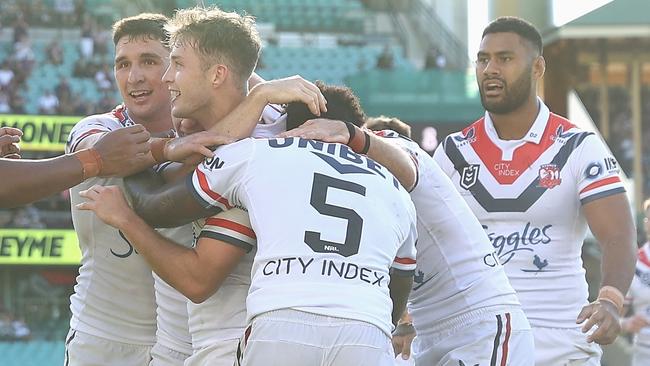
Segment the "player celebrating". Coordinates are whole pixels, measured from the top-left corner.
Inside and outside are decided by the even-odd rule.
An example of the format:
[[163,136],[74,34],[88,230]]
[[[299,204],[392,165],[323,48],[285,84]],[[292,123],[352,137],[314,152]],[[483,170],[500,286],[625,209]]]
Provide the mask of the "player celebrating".
[[[480,364],[513,365],[532,365],[534,358],[533,336],[528,322],[487,237],[467,205],[447,177],[428,154],[418,147],[416,143],[391,131],[380,131],[376,137],[356,128],[347,128],[342,122],[319,119],[307,123],[302,127],[281,135],[320,139],[331,142],[347,142],[359,135],[365,136],[368,155],[390,169],[409,190],[417,212],[419,237],[418,242],[418,266],[409,302],[409,311],[417,334],[414,355],[416,365]],[[406,323],[397,328],[392,340],[397,353],[409,354],[411,341],[414,334]],[[372,124],[379,127],[390,126],[408,133],[410,127],[397,119],[380,118],[372,120]],[[411,156],[413,160],[398,158],[405,154]]]
[[[472,209],[486,231],[531,323],[535,337],[536,365],[564,365],[573,362],[589,365],[599,365],[602,351],[597,344],[608,344],[614,341],[620,329],[619,320],[623,299],[634,273],[635,232],[629,205],[619,176],[617,163],[596,135],[581,130],[567,120],[552,113],[536,95],[537,81],[543,76],[545,68],[540,34],[532,25],[518,18],[504,17],[495,20],[485,28],[476,61],[476,74],[485,116],[462,131],[446,138],[436,151],[434,157]],[[602,284],[597,301],[587,304],[588,293],[581,258],[581,249],[588,225],[602,248]]]

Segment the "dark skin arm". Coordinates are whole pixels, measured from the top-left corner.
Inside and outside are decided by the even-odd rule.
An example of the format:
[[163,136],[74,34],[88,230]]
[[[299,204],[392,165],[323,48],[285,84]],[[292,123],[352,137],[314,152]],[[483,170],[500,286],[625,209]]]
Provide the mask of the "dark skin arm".
[[218,208],[204,208],[196,199],[192,193],[185,178],[181,178],[169,183],[164,183],[163,179],[152,171],[148,170],[124,179],[125,188],[132,200],[132,206],[139,216],[150,225],[154,227],[178,227],[198,219],[211,216],[219,212]]
[[393,302],[392,319],[393,324],[397,325],[400,319],[405,312],[408,299],[411,289],[413,281],[413,276],[400,274],[395,271],[391,270],[389,288],[390,296]]
[[[0,170],[2,174],[2,184],[0,184],[0,207],[6,208],[24,205],[62,191],[80,183],[84,180],[82,164],[75,156],[78,152],[44,160],[20,160],[0,158]],[[140,124],[108,133],[101,134],[89,137],[88,147],[94,149],[102,159],[102,167],[98,176],[119,176],[140,170],[145,166],[149,149],[149,134]]]
[[[636,233],[629,203],[624,193],[620,193],[611,196],[595,200],[584,205],[583,210],[589,226],[600,245],[602,253],[602,260],[601,269],[603,278],[601,286],[612,286],[620,290],[622,294],[626,294],[633,278],[636,259]],[[615,340],[620,331],[620,326],[618,310],[610,301],[596,301],[584,307],[578,316],[577,323],[585,322],[582,329],[584,333],[597,324],[599,328],[586,340],[595,342],[599,344],[610,344]]]

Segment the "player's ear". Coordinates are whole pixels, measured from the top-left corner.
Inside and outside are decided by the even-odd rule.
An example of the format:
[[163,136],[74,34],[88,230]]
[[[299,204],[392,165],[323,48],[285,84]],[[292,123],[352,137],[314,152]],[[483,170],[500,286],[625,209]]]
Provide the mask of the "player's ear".
[[222,64],[215,64],[209,68],[206,75],[209,79],[213,87],[216,88],[222,85],[226,79],[229,73],[229,70],[227,66]]
[[532,67],[533,74],[536,79],[540,79],[544,76],[546,66],[544,57],[540,55],[540,56],[535,57],[533,61],[533,69]]

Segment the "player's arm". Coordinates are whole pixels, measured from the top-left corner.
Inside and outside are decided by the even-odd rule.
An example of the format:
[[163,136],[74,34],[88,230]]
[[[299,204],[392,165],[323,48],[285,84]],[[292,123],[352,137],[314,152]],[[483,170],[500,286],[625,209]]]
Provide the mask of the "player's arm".
[[584,308],[578,318],[578,324],[586,320],[582,331],[590,330],[595,324],[598,328],[587,340],[594,341],[600,344],[608,344],[614,341],[620,330],[619,318],[624,294],[628,290],[634,274],[634,268],[636,259],[635,250],[636,235],[629,203],[624,192],[612,195],[585,203],[582,208],[590,228],[600,246],[602,252],[601,261],[602,282],[598,300]]
[[399,180],[403,187],[410,191],[415,185],[417,181],[417,169],[409,153],[398,145],[383,138],[341,121],[322,119],[314,119],[293,130],[280,134],[279,137],[298,137],[317,140],[326,142],[348,144],[355,152],[364,154],[383,165]]
[[214,207],[206,208],[198,202],[186,180],[190,178],[182,178],[166,183],[162,177],[151,170],[147,170],[126,178],[124,182],[132,204],[133,208],[142,219],[154,227],[177,227],[201,218],[211,216],[221,210]]
[[88,200],[76,206],[78,209],[94,211],[96,215],[106,223],[120,230],[160,277],[195,303],[203,302],[217,290],[223,281],[246,253],[244,249],[221,241],[208,238],[201,238],[198,242],[196,248],[186,248],[164,237],[153,229],[129,207],[119,187],[115,186],[105,187],[96,185],[79,194]]
[[396,327],[400,319],[405,312],[408,299],[411,289],[413,281],[413,273],[400,271],[398,270],[392,269],[390,275],[390,281],[389,285],[390,295],[393,303],[392,320],[393,323]]
[[601,248],[601,263],[602,281],[597,300],[584,307],[578,316],[577,323],[584,323],[581,331],[586,332],[596,325],[596,329],[586,340],[602,344],[612,343],[620,331],[620,318],[624,301],[624,295],[628,290],[634,275],[636,256],[636,233],[629,203],[619,175],[618,164],[599,138],[592,134],[585,133],[577,136],[575,141],[579,144],[568,162],[577,183],[577,193],[582,206],[582,211],[590,228]]
[[298,76],[293,76],[288,78],[268,81],[261,81],[252,88],[248,96],[228,115],[212,127],[209,131],[216,134],[238,139],[249,137],[260,118],[264,109],[267,104],[283,104],[293,102],[304,102],[315,115],[320,115],[321,110],[326,111],[326,100],[318,88],[312,83]]
[[76,185],[89,178],[100,176],[119,176],[140,168],[143,157],[149,150],[148,140],[150,134],[140,125],[109,132],[105,132],[89,138],[89,142],[80,144],[75,151],[65,155],[49,159],[37,160],[24,160],[0,159],[0,169],[3,175],[3,180],[0,186],[0,207],[13,207],[23,205],[46,197]]

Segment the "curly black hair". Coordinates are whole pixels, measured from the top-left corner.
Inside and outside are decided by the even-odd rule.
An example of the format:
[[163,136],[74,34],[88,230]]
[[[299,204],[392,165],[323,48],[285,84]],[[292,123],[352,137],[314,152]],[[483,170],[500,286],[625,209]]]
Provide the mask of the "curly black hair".
[[289,103],[286,107],[287,119],[287,131],[299,126],[308,120],[318,118],[324,118],[344,121],[349,122],[359,127],[362,126],[365,120],[365,114],[362,109],[358,98],[350,88],[342,86],[328,85],[320,81],[316,81],[316,85],[327,100],[327,112],[321,113],[321,116],[317,116],[312,113],[304,103],[298,102]]

